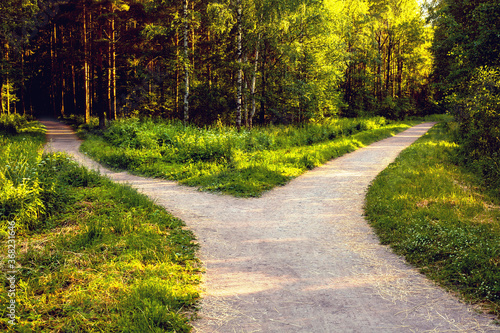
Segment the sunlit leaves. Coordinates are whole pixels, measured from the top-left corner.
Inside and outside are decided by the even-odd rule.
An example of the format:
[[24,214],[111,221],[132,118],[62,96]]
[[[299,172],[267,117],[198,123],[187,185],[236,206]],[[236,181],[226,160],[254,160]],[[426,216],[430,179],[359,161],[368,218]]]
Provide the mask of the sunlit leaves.
[[227,4],[215,2],[208,4],[207,10],[211,28],[213,30],[217,33],[223,34],[231,30],[236,21],[234,14],[230,9]]

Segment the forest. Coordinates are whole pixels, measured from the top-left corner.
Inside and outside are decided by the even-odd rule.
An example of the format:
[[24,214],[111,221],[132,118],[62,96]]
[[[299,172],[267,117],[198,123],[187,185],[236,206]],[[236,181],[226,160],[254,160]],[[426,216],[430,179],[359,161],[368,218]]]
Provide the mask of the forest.
[[2,113],[19,113],[54,116],[83,115],[88,123],[91,116],[98,116],[102,127],[109,121],[124,116],[150,116],[166,119],[178,119],[201,126],[211,124],[219,120],[226,124],[250,127],[254,124],[280,124],[303,123],[309,119],[333,116],[367,116],[380,115],[392,118],[431,112],[429,76],[432,69],[432,57],[430,50],[433,29],[423,18],[422,11],[416,0],[280,0],[188,0],[184,1],[136,0],[101,1],[91,0],[8,0],[1,3],[2,21],[0,28],[1,58]]

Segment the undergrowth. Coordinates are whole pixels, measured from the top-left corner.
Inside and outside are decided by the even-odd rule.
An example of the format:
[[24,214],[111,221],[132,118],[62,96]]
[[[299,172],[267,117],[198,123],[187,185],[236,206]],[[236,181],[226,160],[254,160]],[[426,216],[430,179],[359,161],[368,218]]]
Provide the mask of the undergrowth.
[[126,169],[138,174],[175,180],[183,184],[199,187],[204,190],[221,192],[242,197],[257,196],[278,185],[282,185],[306,171],[322,164],[331,159],[406,129],[417,122],[390,123],[383,117],[360,119],[328,119],[317,123],[313,122],[303,126],[274,126],[239,132],[232,127],[216,126],[202,129],[177,123],[154,122],[129,119],[113,122],[101,136],[89,135],[82,146],[82,150],[98,161],[110,167],[118,169]]
[[400,155],[397,160],[378,176],[369,189],[366,201],[366,213],[371,224],[375,229],[383,244],[390,244],[396,253],[403,255],[411,263],[419,267],[421,271],[448,288],[461,294],[469,301],[480,303],[497,315],[500,315],[500,198],[487,195],[478,178],[452,162],[455,154],[460,151],[459,146],[453,142],[448,123],[443,123],[431,129],[428,133]]
[[[35,123],[20,121],[12,130],[0,132],[0,208],[2,280],[2,291],[0,295],[0,330],[8,332],[190,332],[189,320],[193,314],[198,297],[199,269],[193,233],[183,229],[183,223],[131,188],[113,183],[109,180],[80,166],[63,154],[43,154],[42,147],[44,140],[43,129]],[[10,287],[7,260],[7,226],[15,222],[16,258],[16,325],[8,324],[7,307],[11,299],[7,291]]]

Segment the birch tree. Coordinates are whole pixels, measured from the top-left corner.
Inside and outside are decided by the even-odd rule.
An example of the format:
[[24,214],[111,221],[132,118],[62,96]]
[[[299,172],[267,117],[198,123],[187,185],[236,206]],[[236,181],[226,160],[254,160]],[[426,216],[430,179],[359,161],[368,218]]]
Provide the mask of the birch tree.
[[184,64],[184,99],[183,104],[184,118],[184,122],[186,125],[189,121],[189,91],[190,87],[189,78],[189,54],[188,35],[189,33],[188,0],[183,0],[183,15],[184,27],[183,36],[184,58],[183,60]]

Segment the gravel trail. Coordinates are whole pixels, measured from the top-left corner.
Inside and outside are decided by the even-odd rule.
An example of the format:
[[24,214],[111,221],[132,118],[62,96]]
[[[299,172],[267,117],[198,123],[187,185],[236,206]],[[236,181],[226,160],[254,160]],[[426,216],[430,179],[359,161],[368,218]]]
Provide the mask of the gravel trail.
[[200,256],[206,269],[203,286],[205,291],[201,304],[200,319],[194,322],[195,332],[305,332],[500,332],[500,327],[493,324],[494,317],[478,313],[435,285],[380,243],[363,216],[364,195],[371,181],[396,158],[398,154],[434,125],[430,123],[421,124],[395,136],[381,141],[331,161],[306,173],[285,186],[277,188],[256,199],[242,199],[200,192],[193,188],[184,187],[170,181],[134,176],[124,172],[117,173],[101,167],[78,151],[80,143],[69,127],[53,121],[41,121],[49,129],[47,150],[69,152],[79,163],[98,170],[115,181],[127,183],[149,196],[173,214],[181,219],[194,231],[201,246]]

